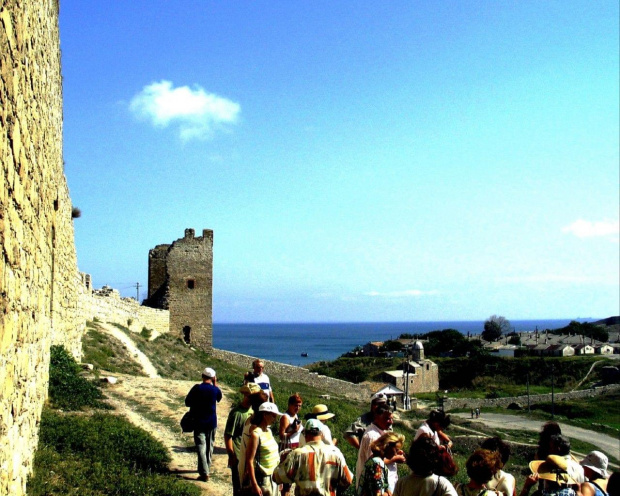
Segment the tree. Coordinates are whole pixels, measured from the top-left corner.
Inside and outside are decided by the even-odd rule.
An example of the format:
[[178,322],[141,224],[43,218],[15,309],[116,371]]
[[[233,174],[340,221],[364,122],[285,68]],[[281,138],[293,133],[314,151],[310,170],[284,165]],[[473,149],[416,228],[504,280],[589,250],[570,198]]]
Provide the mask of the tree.
[[510,322],[506,318],[502,316],[492,315],[484,324],[484,329],[482,333],[482,338],[487,341],[495,341],[499,339],[503,334],[507,334],[511,330]]
[[385,341],[382,347],[382,351],[398,351],[402,350],[404,346],[403,345],[402,343],[396,340],[389,340]]

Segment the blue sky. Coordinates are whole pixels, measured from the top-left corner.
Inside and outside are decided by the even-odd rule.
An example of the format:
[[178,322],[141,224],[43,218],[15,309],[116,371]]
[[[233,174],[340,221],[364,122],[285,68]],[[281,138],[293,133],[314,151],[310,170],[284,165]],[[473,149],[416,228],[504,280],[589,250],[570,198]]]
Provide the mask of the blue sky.
[[214,230],[214,322],[276,322],[482,320],[495,313],[514,319],[602,317],[619,314],[619,9],[617,1],[535,1],[289,2],[141,1],[61,1],[60,20],[64,89],[64,165],[73,202],[83,213],[74,225],[80,270],[92,274],[95,287],[108,284],[133,297],[137,281],[146,293],[148,249],[181,238],[186,228]]

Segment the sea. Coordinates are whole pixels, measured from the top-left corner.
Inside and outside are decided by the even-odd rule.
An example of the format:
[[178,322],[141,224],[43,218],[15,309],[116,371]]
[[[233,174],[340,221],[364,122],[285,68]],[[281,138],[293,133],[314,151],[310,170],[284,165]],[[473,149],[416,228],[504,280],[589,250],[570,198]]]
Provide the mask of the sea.
[[[300,366],[324,360],[334,360],[359,345],[363,345],[371,341],[382,341],[398,338],[402,333],[421,334],[436,330],[455,329],[464,334],[480,334],[484,327],[484,321],[431,321],[425,322],[342,323],[213,323],[213,346],[217,348],[288,364]],[[511,327],[518,332],[562,328],[572,320],[593,322],[598,319],[554,319],[552,320],[510,320]]]

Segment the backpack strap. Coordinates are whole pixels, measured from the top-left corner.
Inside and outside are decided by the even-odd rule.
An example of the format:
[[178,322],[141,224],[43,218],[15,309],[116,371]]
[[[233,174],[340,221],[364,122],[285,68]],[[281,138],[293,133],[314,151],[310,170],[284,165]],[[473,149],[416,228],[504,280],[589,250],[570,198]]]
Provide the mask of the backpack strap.
[[605,496],[609,496],[607,492],[600,487],[597,483],[591,480],[589,481],[588,482],[594,486]]

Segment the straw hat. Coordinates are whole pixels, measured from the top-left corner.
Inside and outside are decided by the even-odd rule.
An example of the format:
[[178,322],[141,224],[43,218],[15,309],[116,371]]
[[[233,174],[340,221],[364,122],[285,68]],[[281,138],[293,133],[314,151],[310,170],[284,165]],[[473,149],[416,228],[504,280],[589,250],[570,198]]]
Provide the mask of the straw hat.
[[567,473],[568,465],[568,460],[564,457],[556,455],[549,455],[546,460],[535,460],[530,462],[529,466],[532,473],[538,473],[539,479],[552,481],[564,485],[573,485],[578,483]]
[[318,404],[313,407],[312,412],[312,417],[317,419],[321,421],[327,420],[332,418],[336,415],[329,411],[327,406],[323,404]]
[[258,392],[262,390],[261,389],[259,385],[255,383],[250,383],[243,385],[239,390],[240,393],[246,394],[250,394],[250,395]]

